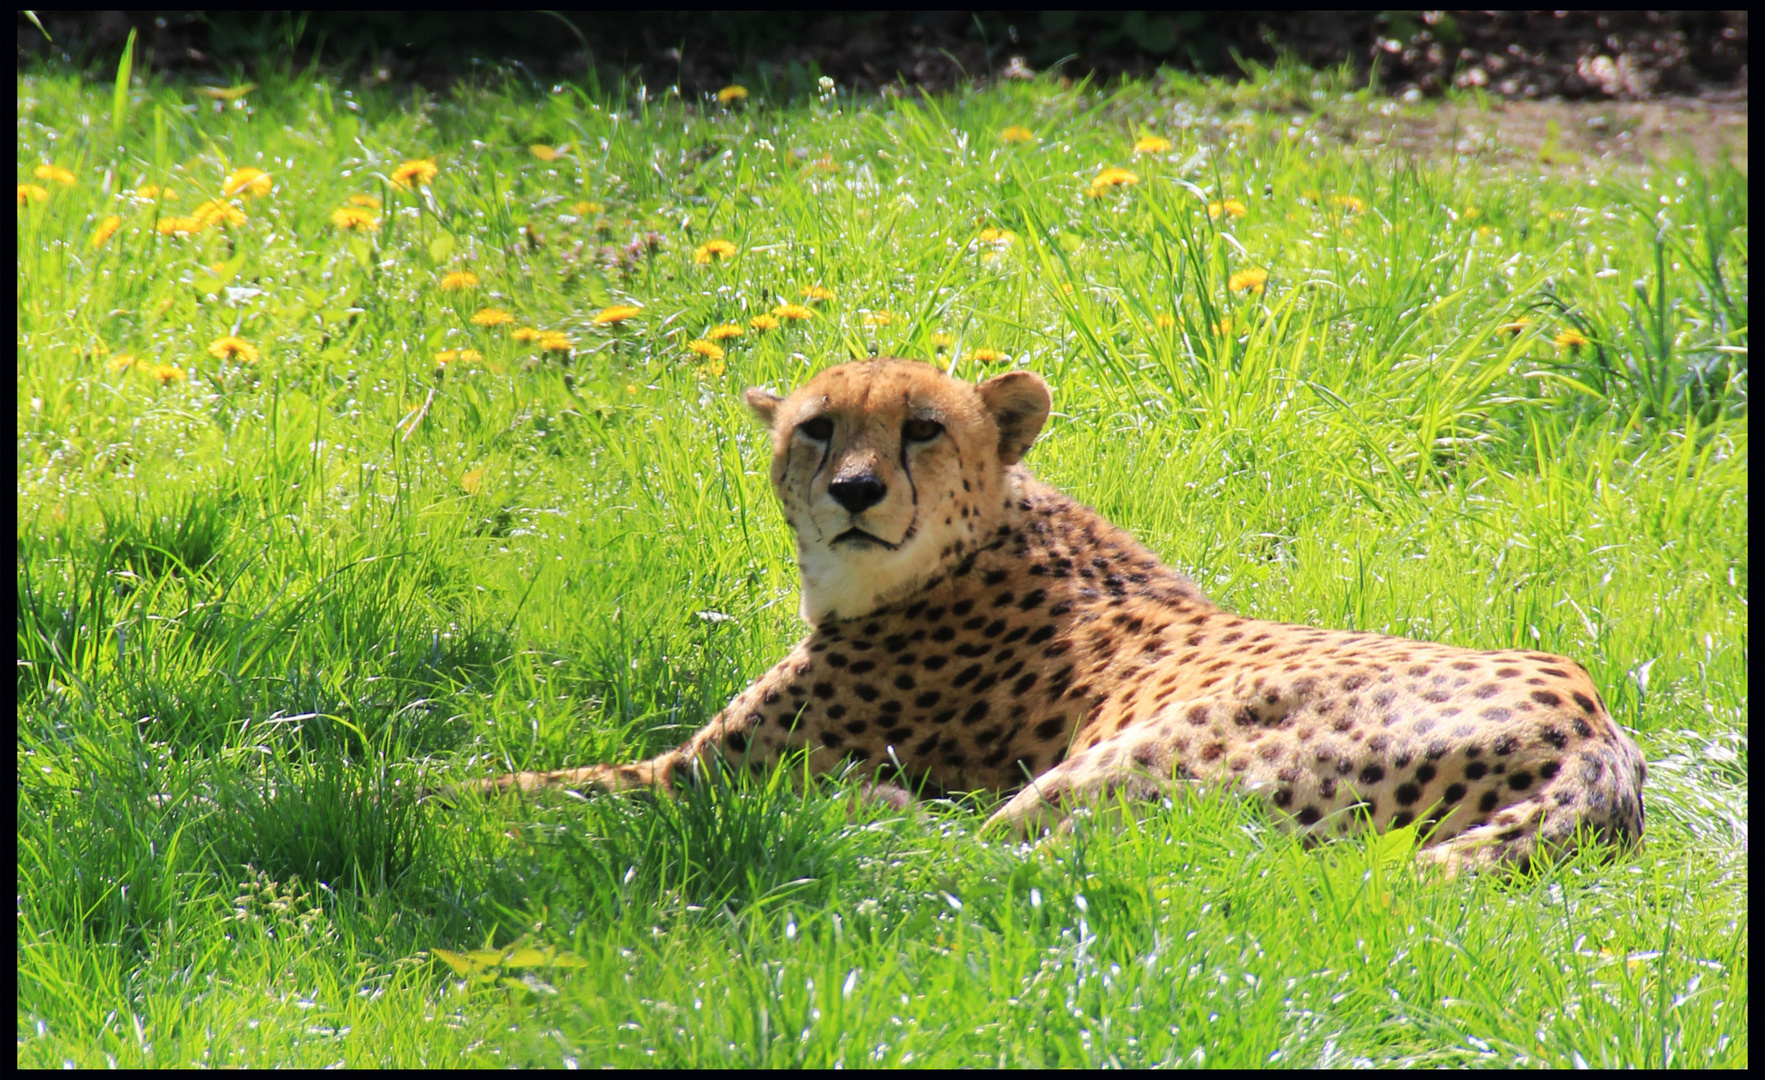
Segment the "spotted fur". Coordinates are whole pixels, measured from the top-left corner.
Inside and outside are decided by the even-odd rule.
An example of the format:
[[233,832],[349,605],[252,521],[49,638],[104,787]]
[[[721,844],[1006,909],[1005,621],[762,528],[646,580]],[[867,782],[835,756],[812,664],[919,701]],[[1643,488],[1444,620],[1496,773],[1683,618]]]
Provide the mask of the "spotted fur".
[[1015,791],[988,822],[1030,831],[1060,821],[1076,803],[1110,793],[1161,794],[1177,782],[1226,783],[1264,800],[1277,821],[1310,837],[1420,823],[1428,837],[1425,856],[1449,865],[1523,865],[1541,845],[1563,850],[1581,836],[1634,845],[1642,840],[1644,759],[1614,723],[1586,671],[1565,657],[1529,650],[1486,651],[1245,618],[1221,609],[1122,530],[1031,476],[1019,462],[1046,419],[1050,396],[1040,377],[1019,371],[971,386],[920,362],[877,360],[830,367],[784,400],[756,389],[747,400],[773,432],[772,482],[797,537],[808,636],[681,747],[639,764],[508,775],[485,783],[487,789],[576,786],[612,789],[669,785],[688,767],[717,756],[733,767],[767,771],[785,751],[804,750],[818,774],[851,766],[917,791]]

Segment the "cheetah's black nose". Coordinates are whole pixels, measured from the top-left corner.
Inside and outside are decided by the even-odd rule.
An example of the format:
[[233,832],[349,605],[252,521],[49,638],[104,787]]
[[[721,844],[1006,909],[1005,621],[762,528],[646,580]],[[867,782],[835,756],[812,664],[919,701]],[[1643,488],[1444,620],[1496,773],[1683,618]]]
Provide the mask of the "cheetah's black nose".
[[872,474],[862,474],[857,476],[836,479],[829,484],[829,494],[850,513],[858,514],[882,501],[887,492],[886,484]]

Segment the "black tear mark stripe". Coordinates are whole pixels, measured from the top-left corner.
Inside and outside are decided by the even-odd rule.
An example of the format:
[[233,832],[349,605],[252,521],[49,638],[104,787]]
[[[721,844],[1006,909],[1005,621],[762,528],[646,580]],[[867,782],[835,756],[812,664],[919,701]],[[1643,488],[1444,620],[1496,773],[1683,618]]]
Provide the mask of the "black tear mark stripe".
[[824,469],[831,455],[832,444],[834,440],[831,434],[823,448],[821,459],[811,477],[809,486],[812,486],[815,480]]
[[911,469],[908,463],[907,441],[903,433],[899,441],[899,462],[901,470],[909,485],[911,503],[916,509],[918,505],[917,486]]

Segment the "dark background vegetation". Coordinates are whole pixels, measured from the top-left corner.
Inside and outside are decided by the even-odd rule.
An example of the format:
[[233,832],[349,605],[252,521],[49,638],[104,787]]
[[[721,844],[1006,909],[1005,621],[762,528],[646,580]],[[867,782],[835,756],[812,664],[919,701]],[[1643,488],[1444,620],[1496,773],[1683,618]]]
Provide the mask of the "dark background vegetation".
[[132,27],[152,69],[200,78],[248,77],[261,63],[312,65],[365,81],[446,84],[488,66],[512,66],[540,82],[568,79],[703,95],[738,80],[775,94],[808,94],[823,74],[849,89],[940,90],[974,79],[1056,70],[1065,77],[1149,74],[1163,67],[1228,77],[1288,55],[1314,68],[1346,66],[1392,92],[1440,93],[1456,85],[1503,97],[1635,99],[1688,94],[1744,99],[1747,88],[1747,12],[1470,12],[1202,12],[1090,11],[1018,12],[953,10],[917,12],[446,12],[274,12],[143,11],[37,12],[52,42],[21,13],[18,19],[19,66],[51,58],[81,66],[113,66]]

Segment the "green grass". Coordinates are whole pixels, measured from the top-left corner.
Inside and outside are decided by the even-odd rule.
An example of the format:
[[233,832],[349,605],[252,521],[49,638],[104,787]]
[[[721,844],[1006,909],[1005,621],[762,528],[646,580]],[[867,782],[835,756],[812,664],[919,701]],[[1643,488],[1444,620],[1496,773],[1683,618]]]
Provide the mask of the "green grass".
[[[1284,70],[1246,84],[1011,85],[929,100],[751,100],[733,109],[499,84],[431,96],[270,73],[238,104],[151,79],[129,90],[42,70],[18,76],[18,181],[45,189],[18,211],[18,1064],[89,1065],[1476,1064],[1747,1065],[1747,178],[1688,160],[1602,174],[1513,170],[1343,146],[1323,119],[1388,106]],[[1402,834],[1302,851],[1238,798],[1206,794],[1028,847],[977,839],[975,806],[931,804],[903,816],[857,804],[850,785],[714,784],[675,803],[602,798],[417,805],[416,786],[503,771],[635,759],[676,744],[797,638],[791,543],[766,484],[765,441],[738,401],[744,385],[791,386],[828,362],[873,353],[926,357],[978,378],[983,347],[1048,377],[1057,408],[1031,467],[1137,535],[1226,606],[1258,616],[1495,648],[1536,645],[1584,662],[1650,759],[1648,847],[1614,864],[1578,859],[1514,880],[1417,878]],[[729,340],[720,366],[685,348],[717,323],[746,321],[816,284],[835,292],[807,320]],[[273,194],[239,201],[243,224],[161,236],[247,164],[272,174]],[[330,220],[351,194],[382,199],[378,233],[345,235]],[[434,185],[412,193],[387,183],[403,160],[435,159]],[[570,354],[515,342],[513,326],[566,333]],[[258,348],[258,360],[221,362],[206,350],[230,334]],[[1092,199],[1083,189],[1110,164],[1140,178]],[[738,247],[725,263],[695,265],[694,249],[714,238]],[[615,302],[643,308],[615,327],[591,319]],[[148,183],[174,187],[175,203],[124,198]],[[1132,158],[1141,133],[1169,138],[1169,151]],[[1267,270],[1264,292],[1229,287],[1245,269]],[[470,323],[486,305],[514,314],[511,327]],[[441,276],[468,269],[477,288],[443,293]],[[32,175],[45,162],[71,170],[72,186]]]

